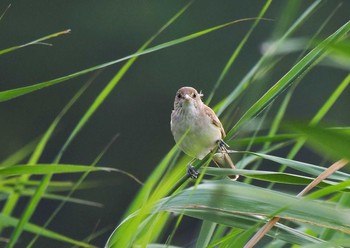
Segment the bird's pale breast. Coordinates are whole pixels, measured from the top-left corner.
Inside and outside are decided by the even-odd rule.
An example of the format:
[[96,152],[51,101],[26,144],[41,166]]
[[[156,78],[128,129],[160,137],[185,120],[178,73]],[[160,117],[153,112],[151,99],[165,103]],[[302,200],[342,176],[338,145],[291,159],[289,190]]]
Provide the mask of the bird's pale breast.
[[[210,152],[216,147],[217,141],[221,139],[221,132],[220,128],[214,125],[210,117],[203,112],[191,106],[190,108],[185,111],[177,112],[173,112],[171,124],[171,129],[175,139],[182,151],[183,151],[188,155],[195,158],[202,159]],[[185,137],[184,135],[187,131],[188,129],[188,132]],[[179,144],[179,142],[183,136],[183,139]]]

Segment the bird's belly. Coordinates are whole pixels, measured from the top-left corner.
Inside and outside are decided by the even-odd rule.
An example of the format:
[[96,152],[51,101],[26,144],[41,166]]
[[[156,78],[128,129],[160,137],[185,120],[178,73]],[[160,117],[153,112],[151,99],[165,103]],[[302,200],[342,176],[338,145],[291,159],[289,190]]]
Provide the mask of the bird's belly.
[[[214,149],[217,144],[217,141],[221,139],[221,132],[220,128],[214,125],[208,117],[200,120],[194,119],[189,119],[185,118],[178,123],[173,129],[176,129],[175,142],[179,143],[179,147],[188,155],[195,158],[202,159],[210,152]],[[186,131],[188,133],[185,135]]]

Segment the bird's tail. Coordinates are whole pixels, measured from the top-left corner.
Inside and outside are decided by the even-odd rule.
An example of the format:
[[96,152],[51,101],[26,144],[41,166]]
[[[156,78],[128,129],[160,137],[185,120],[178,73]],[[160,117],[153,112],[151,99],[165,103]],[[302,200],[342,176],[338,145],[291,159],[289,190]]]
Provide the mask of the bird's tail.
[[[229,168],[236,169],[236,168],[230,157],[227,153],[223,152],[218,153],[214,154],[213,159],[213,160],[218,167],[227,168]],[[229,175],[228,177],[232,180],[236,181],[239,177],[239,175]]]

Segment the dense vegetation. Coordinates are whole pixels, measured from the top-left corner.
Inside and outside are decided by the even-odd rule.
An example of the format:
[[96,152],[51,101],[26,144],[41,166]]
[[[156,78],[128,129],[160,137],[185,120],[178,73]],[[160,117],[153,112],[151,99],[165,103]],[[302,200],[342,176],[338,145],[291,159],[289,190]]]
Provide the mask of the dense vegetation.
[[[10,102],[26,95],[35,97],[36,92],[52,86],[60,87],[62,82],[88,74],[90,78],[74,95],[48,127],[45,133],[2,160],[0,170],[0,183],[1,201],[0,224],[1,242],[9,247],[21,246],[34,247],[40,237],[82,247],[93,247],[95,238],[106,234],[110,237],[105,242],[107,247],[171,247],[183,243],[188,247],[251,247],[262,238],[261,247],[330,247],[347,246],[350,242],[350,219],[349,170],[345,167],[350,157],[350,129],[347,123],[323,121],[326,115],[340,107],[337,103],[345,93],[350,82],[349,67],[350,61],[349,20],[328,33],[324,32],[330,22],[337,17],[338,7],[331,8],[323,22],[313,22],[313,14],[327,7],[320,1],[314,1],[303,9],[292,8],[295,1],[285,5],[279,20],[271,20],[268,14],[273,1],[266,1],[254,18],[240,19],[206,28],[159,44],[155,39],[192,9],[193,1],[186,5],[171,18],[133,54],[50,80],[16,88],[6,85],[8,89],[0,92],[0,102]],[[183,156],[175,145],[163,158],[143,183],[125,169],[98,166],[101,159],[113,142],[102,151],[91,164],[62,162],[62,157],[79,133],[133,66],[137,59],[194,39],[199,40],[220,30],[230,32],[230,27],[237,25],[245,21],[251,26],[232,51],[228,51],[229,56],[210,92],[205,92],[203,100],[215,110],[226,128],[227,136],[224,141],[230,145],[230,154],[236,163],[240,180],[236,182],[226,179],[232,170],[210,167],[212,154],[193,165],[201,171],[199,180],[189,179],[185,171],[190,158]],[[127,183],[142,185],[123,217],[113,228],[97,228],[83,241],[70,237],[70,224],[66,223],[66,233],[60,234],[47,227],[67,202],[81,204],[81,208],[100,204],[72,197],[75,190],[100,186],[86,180],[87,175],[98,172],[103,173],[121,173],[131,178]],[[51,162],[40,162],[48,145],[64,123],[64,119],[84,93],[99,76],[100,70],[124,62],[119,70],[96,95],[74,126]],[[342,81],[327,82],[333,86],[332,91],[323,92],[327,96],[311,116],[297,115],[291,120],[287,116],[288,108],[298,101],[303,101],[303,105],[312,105],[312,91],[308,98],[298,99],[298,87],[313,80],[313,71],[322,70],[322,66],[342,76]],[[223,82],[231,80],[231,69],[239,68],[239,58],[246,52],[245,47],[262,22],[271,22],[276,29],[270,40],[265,42],[263,53],[240,80],[227,87]],[[35,224],[30,221],[42,201],[52,199],[60,202],[43,224]],[[12,52],[36,44],[42,44],[55,37],[66,38],[70,30],[64,30],[22,45],[0,50],[0,55],[10,56]],[[310,22],[314,24],[307,36],[297,39],[296,33]],[[56,179],[56,174],[67,174],[80,173],[76,181]],[[297,154],[306,150],[313,156],[303,156],[300,162]],[[289,69],[281,74],[278,66],[284,62]],[[218,100],[214,97],[223,88],[226,94]],[[25,245],[21,239],[27,233],[31,234],[29,238],[25,237]],[[9,14],[4,12],[0,22]],[[198,229],[185,227],[200,225]],[[270,82],[277,74],[278,80]],[[255,94],[247,100],[252,90]],[[29,200],[24,203],[19,201],[24,198]],[[212,46],[221,46],[219,42]]]

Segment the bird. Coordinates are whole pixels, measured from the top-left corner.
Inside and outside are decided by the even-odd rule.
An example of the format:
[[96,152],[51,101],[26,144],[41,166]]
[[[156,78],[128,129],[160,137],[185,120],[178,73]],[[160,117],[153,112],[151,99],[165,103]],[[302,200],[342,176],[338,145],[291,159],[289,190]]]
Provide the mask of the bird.
[[[170,125],[173,136],[180,149],[186,154],[193,158],[193,160],[197,159],[201,160],[209,153],[218,148],[219,153],[216,153],[213,157],[214,162],[219,166],[224,168],[227,163],[232,169],[236,168],[227,152],[226,144],[223,140],[226,135],[223,126],[214,111],[208,106],[203,103],[202,98],[203,94],[198,92],[195,88],[186,86],[179,89],[175,95],[174,108],[172,111]],[[187,172],[191,178],[198,178],[199,173],[195,169],[190,163],[187,168]],[[230,179],[237,180],[239,176],[237,175],[229,175]]]

